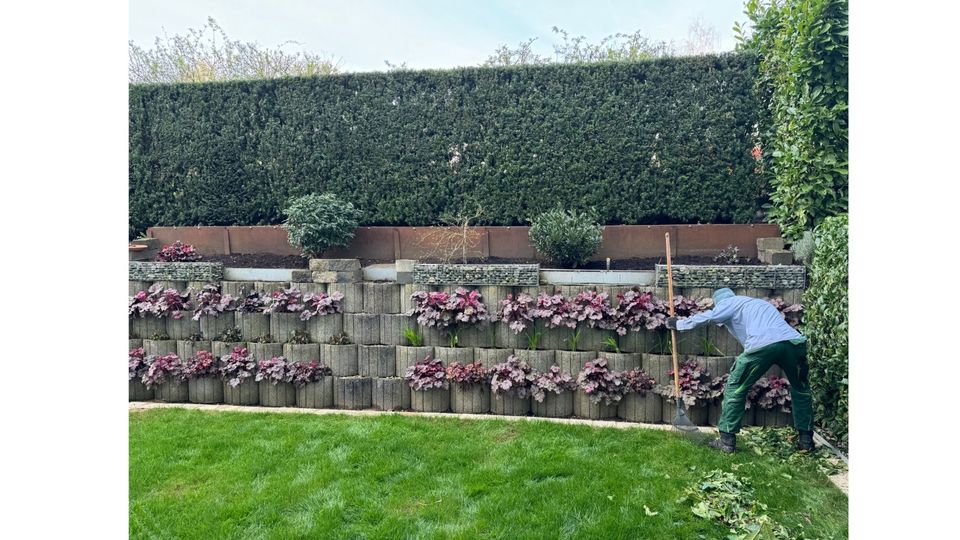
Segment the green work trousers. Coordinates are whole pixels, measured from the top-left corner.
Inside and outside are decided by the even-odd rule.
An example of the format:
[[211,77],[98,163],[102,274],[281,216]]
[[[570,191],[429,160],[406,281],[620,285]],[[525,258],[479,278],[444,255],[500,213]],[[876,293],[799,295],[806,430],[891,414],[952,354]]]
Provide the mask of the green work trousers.
[[740,430],[747,394],[752,385],[768,371],[772,365],[778,365],[783,371],[790,384],[794,425],[798,430],[813,431],[813,412],[811,396],[808,380],[807,348],[806,341],[788,340],[770,344],[757,349],[745,352],[738,356],[731,371],[725,388],[721,414],[718,424],[718,431],[735,434]]

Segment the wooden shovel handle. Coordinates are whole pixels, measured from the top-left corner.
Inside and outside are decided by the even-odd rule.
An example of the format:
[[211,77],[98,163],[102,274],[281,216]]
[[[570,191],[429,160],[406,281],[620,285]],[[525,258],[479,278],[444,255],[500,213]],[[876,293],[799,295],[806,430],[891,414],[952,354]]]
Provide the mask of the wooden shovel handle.
[[[675,313],[673,297],[673,288],[670,235],[668,231],[665,235],[668,290],[668,310],[670,317],[674,317]],[[672,359],[674,375],[675,393],[676,398],[679,404],[680,397],[679,374],[679,370],[677,348],[677,331],[672,329],[671,330]]]

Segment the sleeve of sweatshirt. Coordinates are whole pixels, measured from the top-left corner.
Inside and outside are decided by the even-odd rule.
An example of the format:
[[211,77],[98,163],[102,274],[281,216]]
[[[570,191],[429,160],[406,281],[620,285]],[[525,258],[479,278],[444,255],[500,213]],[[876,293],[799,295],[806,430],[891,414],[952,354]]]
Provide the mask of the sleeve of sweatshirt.
[[712,310],[706,311],[687,318],[678,320],[677,325],[677,330],[691,330],[707,324],[722,324],[729,320],[735,312],[734,302],[724,302]]

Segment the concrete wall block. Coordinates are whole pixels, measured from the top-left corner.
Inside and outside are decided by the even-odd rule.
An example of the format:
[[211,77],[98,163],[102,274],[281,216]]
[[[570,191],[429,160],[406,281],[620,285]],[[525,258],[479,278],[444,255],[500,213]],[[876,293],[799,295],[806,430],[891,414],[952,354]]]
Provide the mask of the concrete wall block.
[[[642,367],[650,376],[654,378],[657,384],[672,384],[673,379],[667,375],[667,372],[672,369],[672,355],[646,354],[642,355]],[[677,361],[683,361],[679,357]]]
[[195,321],[191,319],[189,314],[185,314],[181,319],[175,319],[171,316],[165,318],[165,330],[170,339],[177,340],[185,340],[196,334],[201,334],[199,321]]
[[707,337],[712,348],[710,352],[713,354],[720,354],[726,356],[737,356],[743,352],[743,348],[725,327],[719,327],[715,325],[709,325],[707,329]]
[[434,347],[430,346],[422,346],[418,347],[406,346],[396,346],[396,373],[399,378],[405,375],[407,368],[428,357],[432,359],[434,354]]
[[154,355],[159,356],[163,356],[171,354],[177,354],[177,340],[156,340],[144,339],[142,343],[143,343],[144,352],[145,356],[149,356]]
[[343,315],[343,327],[344,331],[349,337],[351,341],[358,344],[369,345],[379,344],[380,338],[380,318],[379,314],[358,313],[348,313]]
[[483,321],[477,324],[461,326],[458,335],[458,346],[463,347],[491,347],[495,345],[496,339],[497,323],[491,323],[487,321]]
[[188,385],[186,381],[175,380],[159,384],[154,389],[155,395],[155,399],[165,402],[188,402],[189,398]]
[[296,405],[296,390],[293,384],[281,382],[275,384],[269,381],[259,381],[259,402],[261,406],[272,407],[292,407]]
[[617,417],[617,403],[607,405],[603,400],[599,403],[594,403],[590,395],[578,388],[574,393],[574,415],[580,418],[593,419],[611,419]]
[[[698,405],[690,408],[684,407],[686,414],[692,423],[698,426],[705,426],[709,424],[709,407],[706,405]],[[661,395],[662,405],[662,423],[672,423],[677,413],[676,403]]]
[[524,398],[519,398],[511,394],[507,394],[491,395],[491,413],[497,415],[520,416],[525,416],[529,414],[531,410],[531,404],[532,398],[528,397]]
[[481,294],[481,298],[485,305],[489,314],[497,313],[500,308],[500,302],[504,300],[509,296],[514,294],[514,288],[510,286],[486,285],[477,287]]
[[397,377],[373,378],[373,389],[372,404],[375,409],[387,411],[404,410],[409,410],[411,406],[411,390],[404,379]]
[[359,313],[363,311],[363,288],[361,283],[330,283],[327,286],[328,295],[334,292],[339,292],[343,294],[342,308],[344,313]]
[[287,281],[259,281],[254,283],[254,288],[262,294],[270,295],[274,292],[290,288],[291,283]]
[[143,340],[141,339],[129,339],[128,342],[128,350],[132,350],[137,348],[141,348],[143,345]]
[[570,351],[560,350],[556,352],[556,362],[559,366],[561,370],[570,374],[576,378],[586,362],[595,360],[598,356],[596,353],[588,351]]
[[360,376],[381,378],[386,377],[392,377],[396,375],[396,350],[395,346],[376,345],[365,346],[361,344],[358,348],[358,372]]
[[360,271],[361,267],[359,259],[309,259],[308,264],[309,270],[315,272],[347,272]]
[[388,283],[368,282],[362,284],[363,296],[363,311],[368,313],[382,314],[380,313],[396,314],[401,312],[400,299],[400,286],[392,282]]
[[158,280],[149,282],[151,286],[159,284],[162,289],[174,289],[178,291],[186,291],[187,287],[187,282],[182,280]]
[[448,366],[453,362],[458,362],[462,364],[465,364],[473,362],[473,348],[461,348],[439,347],[434,347],[434,358],[440,360],[444,366]]
[[301,408],[312,408],[316,409],[325,408],[333,408],[334,404],[334,388],[332,376],[327,376],[319,381],[307,383],[301,387],[296,388],[295,406]]
[[270,315],[263,313],[255,313],[235,312],[235,323],[240,328],[243,339],[251,341],[267,335],[271,335],[270,320]]
[[359,270],[356,271],[344,272],[323,271],[317,272],[312,272],[312,278],[313,282],[330,284],[337,283],[357,283],[362,281],[362,272]]
[[615,331],[595,328],[584,327],[580,326],[580,336],[578,344],[578,349],[588,351],[603,351],[608,349],[605,338],[610,337],[616,339],[617,335]]
[[240,281],[221,281],[221,294],[228,294],[236,298],[243,298],[247,295],[256,290],[254,282]]
[[803,300],[802,298],[804,290],[802,289],[778,289],[771,291],[771,297],[781,297],[785,303],[792,304],[801,303],[802,305]]
[[214,357],[219,359],[231,354],[235,347],[247,348],[247,342],[233,342],[211,341],[211,352],[214,356]]
[[428,326],[418,325],[418,330],[423,337],[424,343],[425,345],[434,346],[449,346],[450,342],[450,334],[448,329],[444,328],[439,328],[435,326]]
[[599,354],[601,358],[606,358],[609,369],[616,371],[636,370],[641,368],[642,364],[641,353],[617,353],[603,352]]
[[213,376],[205,376],[188,380],[188,394],[190,403],[213,404],[224,403],[224,394],[223,381],[219,377]]
[[758,252],[761,252],[765,250],[782,250],[785,246],[785,240],[781,237],[767,237],[763,238],[757,238],[756,243]]
[[294,288],[299,290],[303,295],[310,294],[314,294],[327,293],[327,284],[323,283],[315,283],[311,281],[309,282],[292,282],[291,285]]
[[320,362],[331,368],[332,374],[336,377],[358,376],[358,348],[357,344],[341,345],[320,344]]
[[334,377],[334,407],[341,409],[366,409],[372,407],[373,391],[373,380],[368,377],[361,377],[352,376],[348,377]]
[[270,334],[275,342],[284,343],[289,342],[297,331],[306,332],[306,322],[300,319],[300,313],[278,312],[270,313]]
[[[540,336],[537,348],[557,350],[562,349],[569,349],[569,340],[576,330],[565,327],[548,328],[542,321],[537,321],[535,325],[536,331],[540,332]],[[581,332],[581,342],[583,337],[583,332]],[[579,344],[577,348],[581,348]]]
[[211,341],[199,341],[177,340],[177,355],[184,361],[190,358],[195,357],[198,352],[203,351],[211,351]]
[[283,355],[283,345],[279,343],[256,343],[250,342],[247,347],[249,355],[257,361],[271,359],[275,357],[279,357]]
[[210,315],[202,315],[199,321],[200,325],[200,332],[205,339],[212,340],[220,336],[227,331],[237,327],[235,313],[232,311],[227,311],[214,316]]
[[333,336],[343,332],[343,313],[335,313],[318,316],[314,316],[305,322],[305,328],[312,341],[319,343],[326,343]]
[[543,402],[531,401],[531,409],[534,416],[540,417],[563,418],[572,416],[574,408],[574,393],[570,391],[564,391],[559,394],[552,392],[546,392]]
[[146,317],[130,319],[130,337],[140,339],[149,339],[156,334],[161,333],[166,334],[166,320],[148,315]]
[[433,388],[426,390],[411,390],[411,409],[418,412],[448,412],[450,409],[450,388]]
[[315,343],[303,344],[284,343],[283,346],[283,355],[288,361],[308,364],[312,361],[320,361],[320,345]]
[[139,291],[146,291],[149,287],[151,283],[149,281],[135,280],[128,280],[128,296],[132,296],[136,295]]
[[410,345],[404,334],[404,329],[409,328],[419,330],[416,320],[412,317],[401,314],[380,314],[380,336],[379,343],[385,345]]
[[662,422],[663,412],[663,401],[662,397],[650,391],[643,395],[633,392],[628,392],[621,400],[618,404],[617,411],[618,417],[626,421],[644,423],[658,423]]
[[529,328],[521,333],[516,333],[506,324],[502,322],[495,323],[495,344],[496,348],[508,349],[527,348],[528,344],[525,332],[529,331]]
[[556,363],[556,351],[552,350],[533,350],[517,349],[514,353],[518,359],[528,364],[533,370],[541,372],[547,371],[550,367]]
[[233,405],[255,405],[259,404],[259,383],[254,380],[254,376],[242,380],[238,386],[232,386],[226,381],[222,381],[223,389],[223,403]]
[[474,360],[482,363],[483,366],[488,369],[495,365],[506,361],[508,357],[514,354],[514,349],[484,348],[474,348]]
[[415,307],[411,297],[416,291],[421,290],[418,285],[410,283],[405,283],[400,285],[399,284],[400,292],[399,290],[400,300],[400,312],[405,314],[410,312]]
[[645,353],[649,351],[650,345],[647,340],[652,336],[652,332],[645,330],[639,331],[629,331],[624,335],[615,337],[621,352]]
[[291,284],[295,287],[300,289],[305,292],[304,290],[305,286],[309,284],[313,285],[312,278],[312,272],[309,270],[301,270],[292,270],[290,274],[291,280]]
[[793,425],[793,418],[791,413],[785,413],[778,410],[772,410],[756,409],[755,414],[755,421],[756,425],[761,426],[780,427]]
[[452,412],[460,414],[487,414],[490,410],[490,387],[486,384],[462,385],[454,383],[450,387],[450,407]]
[[154,389],[149,389],[138,379],[128,381],[129,390],[128,393],[128,401],[146,401],[154,399]]

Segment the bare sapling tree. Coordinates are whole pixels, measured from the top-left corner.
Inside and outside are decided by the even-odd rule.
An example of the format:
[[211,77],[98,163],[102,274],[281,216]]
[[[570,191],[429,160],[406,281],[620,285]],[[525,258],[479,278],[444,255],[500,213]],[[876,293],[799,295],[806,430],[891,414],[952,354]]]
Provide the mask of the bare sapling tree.
[[431,228],[418,240],[418,246],[425,254],[424,258],[428,260],[435,260],[445,263],[451,263],[459,258],[466,265],[470,254],[482,259],[482,255],[478,255],[480,243],[484,235],[476,226],[476,222],[483,216],[483,207],[477,204],[472,211],[466,210],[446,214],[440,218],[440,225]]

